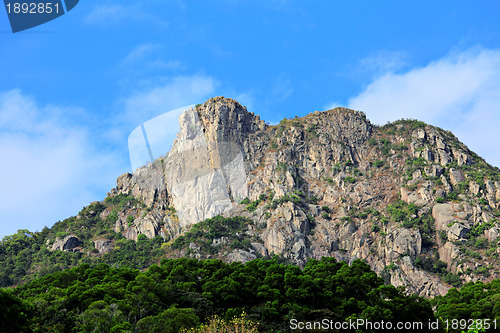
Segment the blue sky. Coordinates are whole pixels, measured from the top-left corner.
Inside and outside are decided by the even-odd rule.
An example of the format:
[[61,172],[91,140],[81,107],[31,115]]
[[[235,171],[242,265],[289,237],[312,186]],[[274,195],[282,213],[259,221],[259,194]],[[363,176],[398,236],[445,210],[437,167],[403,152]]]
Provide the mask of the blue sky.
[[0,200],[0,237],[25,228],[35,231],[75,214],[91,201],[103,199],[122,173],[131,171],[127,143],[128,134],[141,123],[165,112],[186,105],[200,103],[213,96],[224,96],[236,99],[267,121],[274,123],[285,117],[303,116],[311,112],[337,106],[345,106],[365,111],[369,119],[378,124],[401,118],[417,118],[452,131],[473,150],[495,165],[500,165],[500,44],[500,4],[496,1],[377,1],[211,0],[81,1],[72,11],[44,25],[15,34],[11,32],[6,13],[0,10]]

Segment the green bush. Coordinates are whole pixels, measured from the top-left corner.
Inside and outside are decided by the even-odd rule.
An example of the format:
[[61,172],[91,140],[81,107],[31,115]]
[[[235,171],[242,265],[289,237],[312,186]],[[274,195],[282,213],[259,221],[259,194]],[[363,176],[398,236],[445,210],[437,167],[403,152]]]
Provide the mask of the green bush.
[[355,178],[351,176],[346,176],[344,179],[345,182],[350,183],[352,184],[356,182],[356,178]]
[[325,220],[330,220],[331,218],[331,217],[327,212],[323,212],[322,214],[322,218],[327,219]]
[[333,211],[327,206],[322,206],[322,210],[327,213],[331,213]]
[[443,230],[440,230],[439,232],[439,236],[442,242],[444,243],[448,241],[448,239],[447,232]]
[[487,239],[483,238],[478,238],[477,240],[476,238],[475,247],[477,249],[484,249],[488,247],[488,243]]
[[116,222],[118,218],[118,211],[117,209],[113,209],[110,214],[106,217],[106,222],[107,222],[111,224],[117,223]]
[[448,273],[444,278],[444,281],[449,284],[457,288],[461,286],[463,282],[457,274]]

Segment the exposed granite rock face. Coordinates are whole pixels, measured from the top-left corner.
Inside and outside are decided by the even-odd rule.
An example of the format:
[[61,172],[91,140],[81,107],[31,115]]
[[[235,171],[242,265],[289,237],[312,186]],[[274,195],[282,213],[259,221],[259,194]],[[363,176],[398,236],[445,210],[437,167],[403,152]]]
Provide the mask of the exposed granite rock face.
[[73,251],[77,248],[81,246],[83,244],[78,238],[76,235],[69,235],[60,240],[56,240],[53,245],[51,249],[52,251],[56,250],[67,251]]
[[235,250],[235,251],[229,254],[225,259],[229,262],[236,262],[234,261],[246,262],[257,258],[255,254],[247,251],[239,250]]
[[123,218],[117,221],[117,225],[115,227],[115,231],[123,230],[123,235],[128,239],[137,240],[138,234],[143,234],[151,239],[158,235],[165,239],[169,239],[179,234],[180,230],[180,227],[177,219],[173,219],[163,211],[156,211],[155,210],[145,213],[144,215],[137,218],[129,225]]
[[[182,228],[202,220],[221,214],[232,206],[233,196],[241,200],[247,196],[246,185],[246,173],[241,148],[237,145],[224,128],[221,129],[221,141],[211,137],[219,132],[209,132],[203,127],[197,112],[193,110],[185,112],[180,116],[180,132],[165,162],[166,178],[169,193],[181,222]],[[220,116],[230,121],[227,108],[221,108]],[[236,108],[231,114],[239,112]]]
[[167,190],[164,177],[163,164],[161,160],[155,160],[152,165],[146,166],[139,168],[132,174],[128,173],[121,176],[117,179],[116,193],[129,193],[136,197],[141,198],[144,203],[147,207],[159,209],[164,209],[168,203],[167,196]]
[[113,243],[111,240],[105,239],[94,240],[94,247],[98,250],[100,255],[102,255],[112,251],[113,249]]
[[452,185],[456,185],[459,183],[464,181],[465,179],[464,175],[463,175],[462,171],[451,168],[450,169],[449,171],[450,175],[450,180],[452,184]]
[[[313,113],[303,118],[285,119],[277,126],[269,126],[234,100],[218,97],[180,115],[180,131],[168,155],[152,164],[120,177],[113,195],[120,193],[131,194],[145,204],[147,210],[135,207],[119,214],[114,228],[132,240],[142,233],[151,238],[160,235],[168,240],[185,231],[193,224],[216,215],[250,217],[259,227],[251,232],[264,243],[254,242],[248,251],[238,250],[222,255],[227,261],[247,261],[259,255],[281,254],[302,267],[309,258],[329,256],[349,262],[362,258],[375,270],[396,286],[406,286],[411,291],[427,296],[445,293],[449,287],[440,277],[424,270],[417,263],[420,258],[437,258],[447,264],[450,274],[462,273],[464,281],[500,277],[496,269],[488,276],[471,275],[468,269],[495,264],[486,255],[473,259],[462,250],[475,230],[482,230],[479,235],[494,245],[499,234],[500,227],[493,218],[493,210],[499,208],[500,192],[500,179],[478,178],[478,169],[499,173],[472,153],[449,132],[419,122],[401,121],[381,127],[373,127],[363,113],[343,108]],[[399,200],[415,208],[411,215],[400,221],[388,211],[387,206]],[[244,197],[254,202],[252,210],[240,203]],[[126,222],[131,213],[134,218],[133,222]],[[429,221],[422,219],[432,215]]]

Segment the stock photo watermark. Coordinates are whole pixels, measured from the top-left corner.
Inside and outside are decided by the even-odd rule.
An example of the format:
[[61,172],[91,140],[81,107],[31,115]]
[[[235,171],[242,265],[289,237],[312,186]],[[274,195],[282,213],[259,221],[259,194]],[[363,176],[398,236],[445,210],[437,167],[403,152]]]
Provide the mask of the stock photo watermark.
[[353,330],[388,331],[393,330],[397,331],[412,330],[436,330],[440,328],[451,329],[455,330],[459,329],[463,330],[474,329],[497,329],[497,319],[454,319],[441,321],[437,319],[433,321],[421,322],[394,322],[381,320],[379,321],[372,321],[365,319],[351,319],[344,321],[336,321],[328,319],[324,319],[317,321],[300,321],[296,319],[290,319],[289,326],[292,331],[297,330],[323,330],[327,331],[336,330]]
[[61,16],[73,9],[78,4],[79,0],[50,0],[46,1],[8,0],[4,0],[4,4],[11,27],[13,33],[18,32],[32,28],[48,22]]

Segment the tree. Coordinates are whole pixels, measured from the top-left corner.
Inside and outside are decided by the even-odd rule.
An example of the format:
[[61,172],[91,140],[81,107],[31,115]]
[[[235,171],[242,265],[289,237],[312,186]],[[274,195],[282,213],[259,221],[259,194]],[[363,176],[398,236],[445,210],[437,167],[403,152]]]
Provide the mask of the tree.
[[29,332],[29,319],[32,315],[30,306],[14,295],[9,291],[0,289],[0,332],[11,333],[9,332],[16,333]]

